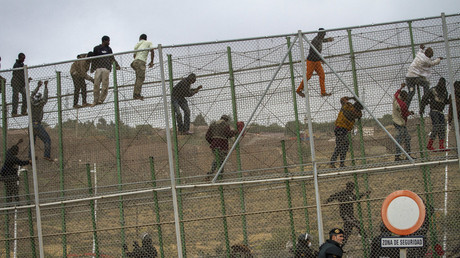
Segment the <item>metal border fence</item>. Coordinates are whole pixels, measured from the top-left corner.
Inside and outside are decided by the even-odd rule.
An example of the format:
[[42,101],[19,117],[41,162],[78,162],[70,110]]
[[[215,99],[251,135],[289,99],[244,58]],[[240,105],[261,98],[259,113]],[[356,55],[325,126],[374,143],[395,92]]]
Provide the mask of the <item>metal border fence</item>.
[[[10,143],[24,135],[29,138],[31,170],[20,168],[20,202],[5,202],[0,208],[5,220],[1,228],[2,257],[37,257],[58,256],[127,257],[125,245],[142,231],[155,232],[154,242],[160,257],[233,257],[235,243],[252,248],[255,257],[288,257],[296,247],[297,234],[308,232],[315,237],[315,247],[323,243],[329,229],[342,223],[337,217],[344,202],[328,204],[326,197],[342,187],[344,182],[354,182],[353,195],[363,197],[348,202],[357,207],[359,236],[350,237],[347,252],[351,256],[370,257],[371,242],[378,234],[380,205],[390,190],[410,189],[422,196],[427,207],[432,208],[427,218],[427,248],[434,257],[454,254],[460,241],[449,229],[460,229],[457,218],[460,177],[458,173],[460,158],[457,147],[460,138],[458,118],[455,114],[447,130],[450,152],[430,152],[426,149],[428,128],[433,122],[421,115],[409,121],[409,130],[418,135],[411,141],[419,145],[419,151],[406,151],[393,136],[391,124],[385,120],[392,102],[393,89],[400,84],[419,44],[429,45],[446,60],[434,70],[434,77],[446,77],[454,114],[458,113],[453,85],[460,72],[460,14],[325,30],[335,40],[320,53],[309,40],[318,31],[236,40],[156,47],[158,62],[147,73],[143,88],[146,100],[136,101],[129,97],[135,78],[127,60],[135,51],[112,54],[122,68],[113,65],[109,95],[105,103],[88,109],[74,109],[67,104],[73,95],[70,76],[67,71],[73,60],[24,68],[24,78],[34,77],[31,82],[26,80],[26,97],[31,95],[31,84],[39,80],[50,80],[50,96],[44,114],[53,145],[54,162],[46,163],[38,159],[32,119],[31,99],[27,97],[28,116],[13,117],[8,114],[10,92],[8,86],[12,70],[1,70],[0,75],[8,79],[2,82],[2,161],[4,161]],[[208,86],[190,103],[196,121],[199,114],[207,122],[217,121],[222,114],[231,114],[231,128],[237,128],[237,121],[244,121],[244,126],[232,143],[229,151],[210,181],[204,169],[212,158],[203,139],[205,130],[197,125],[195,136],[180,135],[176,125],[175,109],[170,100],[173,87],[189,73],[195,73],[199,82]],[[364,116],[356,124],[357,130],[350,135],[350,156],[348,168],[330,168],[328,158],[332,134],[329,129],[341,107],[337,96],[353,96],[364,108]],[[316,78],[308,81],[306,75],[306,49],[312,49],[321,57],[332,97],[318,97]],[[297,83],[300,79],[306,82],[306,99],[296,96]],[[395,148],[400,148],[407,161],[393,162]],[[412,108],[419,109],[422,92],[418,91]],[[445,254],[436,253],[437,244],[445,250]],[[285,242],[291,242],[291,250],[285,250]],[[370,127],[372,137],[366,136]],[[103,155],[105,161],[96,162]]]

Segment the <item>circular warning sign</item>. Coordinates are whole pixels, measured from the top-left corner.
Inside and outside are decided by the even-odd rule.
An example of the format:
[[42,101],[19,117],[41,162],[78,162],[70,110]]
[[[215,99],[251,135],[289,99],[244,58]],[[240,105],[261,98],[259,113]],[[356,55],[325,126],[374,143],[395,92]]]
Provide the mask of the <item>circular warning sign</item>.
[[408,190],[400,190],[392,193],[384,200],[381,213],[382,219],[386,227],[392,232],[399,235],[408,235],[413,233],[419,229],[423,223],[425,218],[425,206],[421,198],[416,194]]

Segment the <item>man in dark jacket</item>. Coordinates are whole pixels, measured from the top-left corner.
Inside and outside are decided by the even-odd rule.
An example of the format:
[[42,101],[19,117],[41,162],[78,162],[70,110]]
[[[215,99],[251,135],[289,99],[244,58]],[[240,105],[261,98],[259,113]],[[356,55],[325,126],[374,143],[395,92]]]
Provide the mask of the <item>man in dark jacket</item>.
[[[190,111],[186,97],[190,97],[196,94],[202,88],[202,84],[196,88],[191,88],[191,84],[196,83],[196,74],[192,73],[183,79],[177,84],[173,88],[171,96],[172,100],[172,104],[174,108],[178,130],[179,134],[189,135],[194,133],[189,131],[190,127]],[[182,109],[184,113],[184,118],[182,121],[182,115],[179,109]]]
[[[102,56],[99,58],[93,59],[91,65],[91,73],[95,71],[94,81],[93,98],[93,102],[92,106],[103,103],[107,97],[109,84],[109,76],[112,69],[112,65],[115,61],[117,71],[121,69],[119,65],[112,54],[112,50],[109,45],[110,45],[110,38],[107,36],[102,36],[102,43],[94,48],[93,51],[94,56]],[[101,82],[102,84],[102,90],[100,90]],[[104,56],[105,55],[111,55],[109,56]]]
[[0,175],[2,180],[4,183],[6,190],[6,201],[11,203],[14,196],[16,202],[20,201],[18,195],[19,191],[19,187],[17,182],[19,181],[18,170],[18,166],[22,166],[29,165],[31,161],[25,160],[20,160],[17,156],[19,152],[19,144],[23,142],[22,138],[14,145],[7,150],[6,155],[5,161],[1,169]]
[[346,189],[342,191],[336,193],[332,195],[326,200],[326,204],[334,200],[340,201],[339,207],[340,215],[344,222],[344,232],[345,230],[344,236],[343,245],[345,245],[354,227],[360,230],[360,232],[364,237],[366,234],[357,218],[354,215],[354,205],[353,201],[359,200],[364,196],[370,194],[370,191],[363,193],[358,196],[354,194],[355,184],[352,182],[348,182],[346,185]]
[[424,94],[421,101],[420,112],[420,116],[423,116],[425,109],[426,105],[430,105],[430,116],[432,124],[432,130],[428,144],[427,149],[432,151],[435,150],[432,146],[436,137],[439,137],[439,151],[449,151],[445,148],[444,143],[446,135],[446,122],[445,117],[443,111],[446,105],[450,102],[446,88],[446,80],[442,76],[439,80],[437,85]]
[[54,160],[50,157],[51,153],[51,140],[49,135],[46,131],[42,124],[42,121],[44,113],[44,107],[48,100],[48,81],[44,82],[45,86],[43,95],[38,92],[43,83],[39,80],[38,85],[35,89],[31,94],[31,102],[33,130],[34,142],[35,142],[37,136],[44,144],[44,159],[50,161]]
[[341,258],[343,254],[343,251],[341,246],[344,239],[344,234],[343,230],[338,228],[333,228],[329,233],[329,239],[323,244],[320,247],[318,258],[334,258],[336,257]]
[[318,256],[318,252],[311,249],[311,236],[307,233],[308,234],[303,234],[299,235],[296,247],[294,258],[300,258],[304,257],[309,258],[315,258]]
[[222,115],[220,120],[212,123],[209,127],[206,134],[206,139],[209,144],[211,149],[213,152],[215,158],[212,164],[211,170],[206,174],[210,175],[214,174],[217,169],[218,169],[225,158],[228,152],[229,147],[228,143],[228,139],[237,135],[238,135],[239,131],[237,130],[232,130],[229,123],[230,117],[227,115]]
[[[17,112],[19,101],[19,94],[21,94],[22,98],[21,115],[27,115],[27,105],[25,87],[24,69],[20,69],[18,70],[13,70],[13,74],[11,82],[12,90],[12,116],[15,117],[20,116]],[[26,57],[24,53],[19,53],[18,58],[14,64],[13,69],[20,68],[24,67],[24,62]]]

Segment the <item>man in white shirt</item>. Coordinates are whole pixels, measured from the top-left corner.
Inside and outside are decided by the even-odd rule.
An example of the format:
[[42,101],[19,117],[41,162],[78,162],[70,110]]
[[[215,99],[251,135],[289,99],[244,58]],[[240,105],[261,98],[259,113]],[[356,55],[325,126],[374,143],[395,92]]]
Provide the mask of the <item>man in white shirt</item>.
[[425,45],[421,44],[420,49],[417,54],[410,66],[406,75],[406,82],[408,89],[407,107],[409,108],[412,99],[415,93],[415,86],[422,86],[424,90],[424,94],[428,92],[430,83],[429,83],[428,79],[431,74],[430,68],[440,63],[440,61],[444,58],[440,57],[434,60],[430,60],[433,56],[433,51],[431,47],[425,49]]
[[149,40],[148,42],[146,34],[142,34],[139,39],[139,42],[135,45],[134,50],[149,49],[151,50],[139,51],[134,53],[134,60],[131,64],[131,66],[135,71],[136,76],[136,80],[134,86],[133,98],[142,100],[145,98],[141,95],[142,85],[145,79],[146,63],[149,52],[151,53],[151,60],[149,64],[149,68],[153,68],[154,56],[154,52],[153,45]]

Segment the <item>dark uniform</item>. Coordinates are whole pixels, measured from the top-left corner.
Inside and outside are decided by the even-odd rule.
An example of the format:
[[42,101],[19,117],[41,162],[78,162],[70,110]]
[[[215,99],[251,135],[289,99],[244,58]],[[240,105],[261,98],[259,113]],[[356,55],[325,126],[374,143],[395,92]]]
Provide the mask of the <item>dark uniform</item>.
[[354,215],[354,207],[352,202],[358,200],[364,196],[370,193],[370,192],[363,193],[358,196],[354,195],[354,186],[355,186],[353,182],[348,182],[345,190],[341,191],[330,196],[326,201],[326,203],[336,200],[340,202],[339,207],[340,215],[344,222],[344,232],[345,230],[343,246],[345,244],[353,229],[355,227],[360,230],[361,234],[365,237],[365,231],[361,227],[360,223]]
[[318,253],[318,258],[334,258],[338,257],[338,258],[342,257],[343,253],[343,251],[340,245],[340,244],[335,241],[328,239],[324,244],[320,246],[319,255]]

